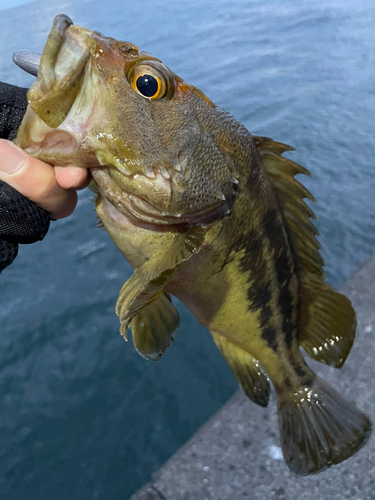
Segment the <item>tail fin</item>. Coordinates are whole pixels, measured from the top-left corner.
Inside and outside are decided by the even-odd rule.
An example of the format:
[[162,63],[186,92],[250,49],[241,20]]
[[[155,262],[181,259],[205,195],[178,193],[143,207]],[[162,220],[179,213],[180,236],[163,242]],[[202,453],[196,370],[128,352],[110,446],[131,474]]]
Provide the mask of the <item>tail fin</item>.
[[316,376],[311,387],[304,386],[290,395],[281,392],[278,396],[278,405],[280,436],[284,458],[291,471],[301,475],[314,474],[343,461],[355,454],[366,442],[371,434],[372,424],[366,415],[361,412],[351,403],[346,400],[336,391],[321,379]]

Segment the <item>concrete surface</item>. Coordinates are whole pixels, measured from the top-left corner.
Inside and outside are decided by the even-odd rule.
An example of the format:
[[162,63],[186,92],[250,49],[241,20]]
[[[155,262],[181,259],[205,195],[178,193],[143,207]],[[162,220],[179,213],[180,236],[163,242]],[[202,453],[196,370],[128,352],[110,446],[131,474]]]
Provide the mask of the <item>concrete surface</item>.
[[[310,499],[353,500],[375,499],[375,439],[373,435],[366,446],[355,456],[343,463],[317,475],[308,477],[298,477],[290,473],[284,463],[279,445],[278,428],[274,394],[268,409],[262,409],[249,401],[240,391],[155,474],[152,482],[132,496],[130,500],[238,500],[251,499],[306,500]],[[375,332],[375,256],[368,261],[347,281],[342,290],[352,301],[358,316],[357,338],[347,361],[342,370],[335,370],[313,362],[308,362],[317,372],[359,406],[375,421],[375,343],[373,339]]]

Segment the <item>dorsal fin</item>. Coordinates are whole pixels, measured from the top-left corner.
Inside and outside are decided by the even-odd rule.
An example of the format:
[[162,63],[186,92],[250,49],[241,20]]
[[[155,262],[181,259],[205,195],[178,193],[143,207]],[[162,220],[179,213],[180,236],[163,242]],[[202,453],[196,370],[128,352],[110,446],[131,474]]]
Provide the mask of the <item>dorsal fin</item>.
[[271,139],[266,137],[253,137],[264,166],[270,178],[275,189],[276,196],[283,214],[296,262],[300,283],[300,298],[301,308],[300,313],[299,336],[300,344],[310,356],[319,361],[338,367],[342,366],[351,348],[354,338],[356,323],[355,313],[349,300],[324,282],[325,275],[323,270],[324,262],[320,254],[320,245],[316,238],[319,233],[310,219],[316,219],[312,209],[302,200],[306,198],[315,201],[311,193],[293,177],[297,174],[311,175],[309,171],[291,160],[281,156],[283,152],[293,150],[290,146],[275,142]]
[[324,262],[319,252],[321,247],[315,236],[320,235],[310,219],[316,219],[312,209],[302,200],[305,198],[315,201],[311,193],[293,177],[297,174],[311,175],[308,170],[289,159],[281,156],[283,152],[293,150],[290,146],[275,142],[271,138],[255,137],[255,141],[263,163],[271,179],[289,231],[294,251],[298,258],[297,265],[300,272],[312,272],[324,279],[323,266]]

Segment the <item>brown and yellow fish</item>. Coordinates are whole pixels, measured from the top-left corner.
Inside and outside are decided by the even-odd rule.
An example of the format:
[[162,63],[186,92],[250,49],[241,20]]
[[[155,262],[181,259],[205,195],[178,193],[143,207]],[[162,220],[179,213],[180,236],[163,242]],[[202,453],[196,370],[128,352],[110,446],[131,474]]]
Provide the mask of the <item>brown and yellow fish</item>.
[[130,326],[136,349],[146,358],[157,360],[172,343],[179,325],[179,316],[171,301],[170,293],[179,298],[209,331],[247,396],[260,406],[267,406],[270,392],[269,377],[276,389],[282,450],[289,468],[299,474],[315,473],[349,458],[364,445],[371,431],[371,421],[351,403],[344,399],[308,367],[300,351],[300,345],[314,359],[340,368],[352,347],[357,319],[349,300],[325,283],[316,229],[310,220],[315,215],[302,199],[313,197],[294,177],[309,172],[281,154],[293,148],[264,137],[254,137],[227,112],[212,103],[201,91],[185,82],[157,59],[128,42],[121,42],[72,24],[68,17],[61,15],[56,17],[41,58],[38,77],[28,93],[29,107],[16,139],[17,144],[39,159],[58,165],[75,165],[90,168],[98,190],[96,210],[111,238],[135,270],[120,292],[116,308],[124,338]]

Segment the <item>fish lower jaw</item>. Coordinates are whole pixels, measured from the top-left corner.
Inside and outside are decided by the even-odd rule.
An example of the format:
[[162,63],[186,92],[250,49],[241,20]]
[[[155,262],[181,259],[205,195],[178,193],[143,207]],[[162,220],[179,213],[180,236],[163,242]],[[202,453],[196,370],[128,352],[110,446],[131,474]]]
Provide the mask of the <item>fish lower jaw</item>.
[[[99,188],[99,198],[103,199],[104,209],[106,214],[106,218],[110,218],[112,222],[111,223],[123,229],[130,226],[137,227],[149,230],[155,231],[159,231],[161,226],[160,225],[142,221],[134,217],[125,214],[121,211],[111,202],[108,199]],[[101,220],[106,228],[106,219]]]
[[110,173],[108,167],[100,166],[102,167],[94,167],[90,169],[93,177],[103,197],[110,203],[123,215],[127,218],[132,220],[136,224],[149,224],[153,226],[162,226],[166,229],[167,226],[180,226],[186,224],[192,225],[209,223],[218,218],[223,217],[227,212],[224,204],[221,202],[204,210],[198,210],[186,213],[178,213],[160,209],[156,206],[148,201],[144,198],[126,190],[115,182]]
[[142,223],[154,225],[174,225],[182,222],[179,216],[171,216],[163,212],[143,198],[127,191],[120,187],[112,178],[107,167],[95,167],[91,169],[92,175],[101,193],[102,197],[108,201],[118,212],[135,223]]

